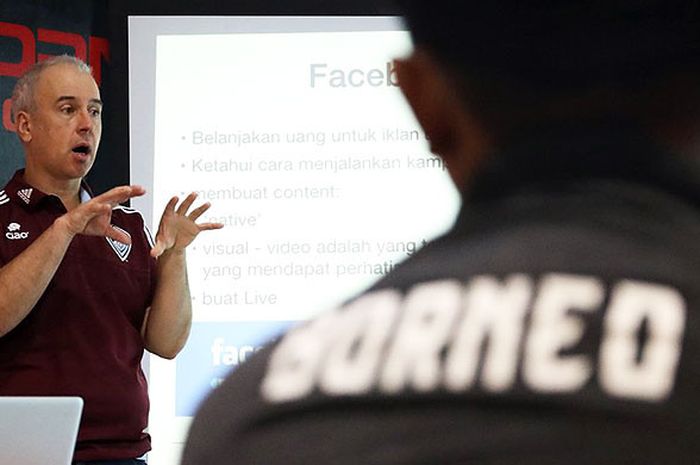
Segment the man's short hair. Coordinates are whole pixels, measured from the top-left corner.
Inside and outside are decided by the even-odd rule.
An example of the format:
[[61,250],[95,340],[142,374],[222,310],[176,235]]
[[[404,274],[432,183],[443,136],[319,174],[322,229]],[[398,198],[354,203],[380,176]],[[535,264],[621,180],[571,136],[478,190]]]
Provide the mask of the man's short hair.
[[[469,104],[494,119],[517,113],[525,107],[536,107],[573,96],[598,96],[602,100],[635,98],[648,95],[648,88],[658,82],[673,75],[689,74],[698,75],[700,70],[700,3],[695,0],[609,0],[587,1],[558,0],[536,1],[508,0],[468,1],[438,0],[398,0],[416,45],[427,49],[447,68],[452,70]],[[606,102],[613,105],[620,102]]]
[[13,90],[11,104],[11,121],[15,123],[17,114],[21,111],[32,111],[35,107],[35,101],[34,96],[36,84],[43,71],[53,66],[65,64],[73,65],[82,72],[92,75],[92,71],[89,65],[75,56],[67,55],[60,55],[51,57],[36,63],[27,70],[18,80]]

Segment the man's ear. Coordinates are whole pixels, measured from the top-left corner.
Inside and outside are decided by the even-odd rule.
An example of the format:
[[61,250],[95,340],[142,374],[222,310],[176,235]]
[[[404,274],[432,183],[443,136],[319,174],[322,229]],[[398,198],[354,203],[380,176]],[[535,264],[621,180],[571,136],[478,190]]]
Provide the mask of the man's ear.
[[433,59],[424,52],[417,50],[406,59],[396,59],[394,63],[398,83],[404,95],[430,143],[431,151],[436,154],[444,155],[454,141],[450,140],[455,136],[453,125],[457,123],[450,107],[454,105],[454,89],[450,89]]
[[466,108],[455,81],[441,65],[426,51],[417,47],[408,59],[395,60],[394,65],[399,86],[403,93],[430,143],[430,150],[443,159],[454,182],[459,186],[464,185],[484,156],[491,148],[491,138],[479,120]]
[[31,124],[30,117],[27,112],[23,111],[19,111],[15,118],[15,129],[18,135],[22,142],[26,143],[30,142],[32,138],[31,131]]

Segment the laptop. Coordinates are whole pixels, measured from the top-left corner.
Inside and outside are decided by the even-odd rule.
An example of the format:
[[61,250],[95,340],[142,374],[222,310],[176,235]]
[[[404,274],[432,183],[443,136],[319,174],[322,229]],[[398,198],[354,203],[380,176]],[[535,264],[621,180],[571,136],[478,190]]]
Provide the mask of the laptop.
[[78,429],[83,407],[83,400],[79,397],[0,397],[0,464],[25,465],[70,465],[73,455],[76,442]]

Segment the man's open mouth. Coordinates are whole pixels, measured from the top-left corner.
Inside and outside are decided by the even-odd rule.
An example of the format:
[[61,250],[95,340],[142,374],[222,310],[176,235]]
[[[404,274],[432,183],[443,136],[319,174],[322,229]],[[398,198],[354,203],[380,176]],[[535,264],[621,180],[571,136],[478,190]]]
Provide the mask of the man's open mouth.
[[90,146],[87,144],[80,144],[72,148],[73,153],[78,153],[83,155],[87,155],[90,154],[91,150]]

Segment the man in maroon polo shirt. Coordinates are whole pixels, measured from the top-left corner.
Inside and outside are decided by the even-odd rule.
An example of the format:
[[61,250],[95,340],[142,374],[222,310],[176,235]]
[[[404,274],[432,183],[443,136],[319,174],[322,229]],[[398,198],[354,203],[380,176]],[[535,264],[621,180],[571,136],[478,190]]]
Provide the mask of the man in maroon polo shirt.
[[0,395],[79,395],[86,401],[74,459],[80,463],[137,464],[150,447],[150,438],[145,432],[149,408],[146,383],[140,364],[144,349],[166,358],[174,358],[187,341],[191,322],[191,305],[186,273],[185,249],[201,231],[220,228],[222,224],[195,222],[209,207],[209,203],[190,210],[196,195],[190,194],[180,205],[176,196],[166,206],[154,244],[139,212],[118,205],[145,192],[141,186],[120,186],[94,197],[83,180],[94,162],[101,136],[101,103],[99,91],[88,66],[74,57],[60,56],[38,63],[19,79],[12,96],[12,113],[17,133],[25,151],[26,168],[17,172],[0,195]]

